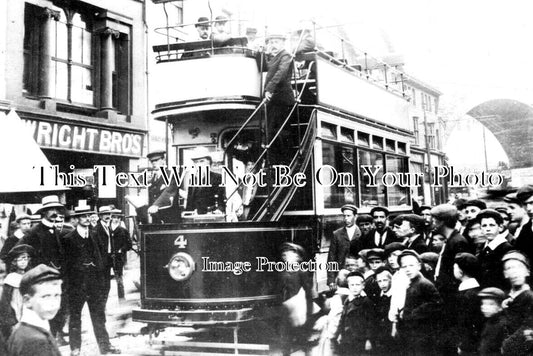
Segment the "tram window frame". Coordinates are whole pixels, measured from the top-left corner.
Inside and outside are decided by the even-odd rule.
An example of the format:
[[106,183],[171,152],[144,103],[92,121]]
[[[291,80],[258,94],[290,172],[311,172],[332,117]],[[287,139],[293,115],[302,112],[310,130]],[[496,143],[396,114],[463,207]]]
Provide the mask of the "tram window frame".
[[384,138],[380,136],[372,135],[372,148],[379,151],[383,151],[384,149],[384,144],[383,142]]
[[344,127],[341,127],[340,130],[340,141],[342,142],[354,144],[355,140],[355,130]]
[[[322,166],[329,165],[335,168],[337,172],[352,173],[354,187],[339,187],[337,182],[331,186],[328,186],[317,184],[318,187],[321,187],[323,196],[324,206],[325,209],[336,208],[344,204],[349,203],[358,204],[359,200],[359,193],[358,184],[359,186],[358,170],[357,147],[353,144],[351,145],[341,142],[323,139],[322,142]],[[339,148],[352,150],[352,170],[349,172],[343,169],[341,170],[337,164],[326,163],[324,159],[325,147],[327,145],[331,145],[334,150],[334,155],[337,156],[335,150]],[[351,189],[351,200],[346,198],[346,191]],[[327,193],[328,190],[332,191],[335,190],[342,191],[342,193],[339,192],[335,193]],[[332,199],[329,197],[337,197],[337,199]]]
[[387,139],[385,139],[385,151],[395,153],[396,151],[396,147],[395,140]]
[[[409,187],[400,187],[398,182],[396,185],[387,187],[387,206],[392,207],[402,206],[406,205],[410,205],[410,201],[411,193]],[[387,173],[391,172],[391,164],[389,161],[389,159],[401,160],[403,165],[405,169],[401,172],[398,170],[391,173],[408,173],[410,167],[408,158],[403,156],[392,154],[387,153],[385,156],[385,160],[387,169]],[[405,190],[405,200],[403,204],[391,204],[392,197],[395,192],[400,192]],[[398,202],[401,202],[401,197]]]
[[363,132],[358,132],[357,135],[357,146],[371,147],[370,146],[370,134]]
[[[362,163],[360,153],[365,152],[371,154],[382,155],[382,160],[381,169],[376,173],[377,181],[377,187],[368,187],[369,179],[366,174],[364,169],[359,169],[358,175],[359,199],[359,207],[387,206],[388,199],[387,194],[387,188],[381,182],[381,178],[385,172],[387,172],[385,156],[385,152],[381,150],[357,147],[357,167],[359,168],[363,165],[376,166],[377,160],[370,159],[368,163]],[[363,185],[365,185],[367,189],[376,189],[376,199],[374,204],[374,200],[370,200],[369,204],[363,204],[363,195],[367,194],[369,193],[363,193]],[[382,190],[383,197],[380,199],[379,189]],[[373,169],[376,167],[371,167],[369,168]]]
[[335,142],[338,138],[337,129],[337,125],[326,122],[321,122],[320,131],[320,137],[324,138],[325,139],[335,140]]

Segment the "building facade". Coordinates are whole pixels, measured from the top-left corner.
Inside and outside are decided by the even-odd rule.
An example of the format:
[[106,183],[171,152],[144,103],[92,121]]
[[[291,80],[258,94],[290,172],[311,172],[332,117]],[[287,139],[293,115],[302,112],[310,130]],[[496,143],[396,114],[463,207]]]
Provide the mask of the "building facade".
[[0,7],[0,28],[4,36],[0,41],[1,58],[0,63],[0,111],[14,110],[25,123],[33,137],[52,165],[58,165],[61,172],[87,176],[89,181],[85,186],[75,187],[66,193],[66,206],[73,206],[78,199],[88,199],[95,204],[112,203],[125,208],[124,197],[129,191],[122,188],[107,189],[105,193],[98,189],[98,177],[92,173],[94,165],[114,165],[117,172],[137,171],[144,152],[148,127],[146,66],[145,3],[139,0],[91,1],[38,0],[5,0]]

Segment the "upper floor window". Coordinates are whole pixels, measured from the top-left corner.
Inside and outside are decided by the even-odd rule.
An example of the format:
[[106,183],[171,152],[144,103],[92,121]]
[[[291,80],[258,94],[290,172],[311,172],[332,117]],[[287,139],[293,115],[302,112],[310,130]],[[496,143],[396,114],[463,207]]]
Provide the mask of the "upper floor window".
[[413,117],[413,128],[415,140],[415,144],[418,145],[420,145],[420,141],[419,122],[419,118],[417,117]]

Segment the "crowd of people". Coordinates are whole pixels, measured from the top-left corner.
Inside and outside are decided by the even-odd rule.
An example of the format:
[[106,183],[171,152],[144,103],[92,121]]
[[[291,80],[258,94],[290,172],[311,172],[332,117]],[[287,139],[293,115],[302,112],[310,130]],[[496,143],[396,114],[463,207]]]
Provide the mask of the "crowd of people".
[[329,271],[327,280],[330,291],[324,350],[324,354],[357,355],[533,355],[533,293],[530,289],[530,261],[533,254],[533,185],[527,185],[505,197],[504,202],[487,209],[486,201],[457,199],[453,203],[434,206],[421,206],[416,213],[393,215],[384,207],[374,207],[369,214],[357,214],[358,209],[349,203],[341,208],[345,225],[333,233],[327,260],[344,267],[339,272]]
[[[69,344],[72,356],[80,355],[81,344],[81,315],[84,304],[88,305],[94,332],[101,354],[115,354],[121,351],[111,345],[106,327],[106,317],[105,310],[113,274],[117,280],[119,298],[125,295],[119,283],[126,260],[126,252],[132,248],[130,236],[122,221],[122,212],[112,206],[100,206],[97,212],[89,206],[85,200],[80,200],[72,212],[67,211],[56,195],[43,197],[41,206],[37,212],[41,218],[33,226],[30,215],[22,214],[16,217],[17,228],[5,242],[0,254],[8,273],[5,278],[0,299],[0,354],[12,356],[59,355],[58,346]],[[63,332],[68,320],[68,343]]]

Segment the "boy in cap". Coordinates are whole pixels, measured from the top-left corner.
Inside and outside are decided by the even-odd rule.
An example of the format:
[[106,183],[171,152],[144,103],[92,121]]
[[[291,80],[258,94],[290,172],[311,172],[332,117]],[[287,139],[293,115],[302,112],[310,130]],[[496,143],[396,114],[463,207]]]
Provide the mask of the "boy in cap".
[[482,356],[500,355],[503,341],[507,338],[508,334],[507,328],[502,306],[502,302],[506,297],[503,291],[494,287],[489,287],[481,290],[478,294],[478,296],[481,302],[480,310],[484,317],[486,319],[480,336],[479,353]]
[[[461,282],[458,288],[458,292],[455,305],[456,321],[455,333],[456,345],[462,354],[472,354],[477,352],[479,341],[479,336],[482,325],[482,317],[479,307],[478,293],[481,288],[476,278],[479,273],[479,263],[476,257],[469,253],[460,253],[456,255],[454,262],[454,277]],[[447,312],[452,312],[448,309]]]
[[503,233],[503,220],[501,216],[497,211],[490,209],[485,209],[480,212],[477,217],[480,221],[482,232],[487,241],[478,256],[481,267],[481,271],[480,282],[483,287],[496,287],[504,290],[508,288],[508,284],[503,275],[503,264],[502,260],[503,256],[513,248],[507,241],[506,237]]
[[523,350],[530,348],[524,334],[524,330],[533,328],[533,293],[530,288],[529,284],[530,268],[529,261],[525,255],[517,251],[509,251],[502,259],[504,266],[504,275],[511,284],[511,290],[507,299],[503,301],[502,306],[504,307],[508,331],[510,335],[503,343],[503,350],[505,355],[523,354]]
[[31,217],[28,215],[23,213],[16,216],[16,221],[17,227],[9,237],[5,241],[0,252],[0,257],[5,263],[5,259],[8,253],[31,228]]
[[[346,204],[340,208],[343,217],[344,226],[334,231],[330,244],[327,261],[330,262],[335,262],[341,267],[344,265],[346,256],[349,254],[357,254],[361,249],[360,239],[361,235],[359,228],[355,225],[355,221],[357,214],[357,207],[352,204]],[[331,291],[335,291],[335,283],[334,283],[337,271],[328,271],[328,279],[327,281]]]
[[405,304],[401,314],[398,328],[401,339],[401,345],[406,348],[408,355],[426,355],[435,353],[435,336],[437,329],[436,321],[440,320],[441,314],[442,300],[435,286],[421,274],[421,260],[418,254],[412,250],[404,250],[399,257],[400,266],[409,279],[409,285],[406,291]]
[[359,214],[356,219],[356,224],[359,228],[361,232],[361,239],[365,239],[366,237],[373,228],[373,219],[371,215],[367,214]]
[[392,292],[392,275],[388,268],[384,267],[380,267],[375,271],[376,281],[380,289],[380,293],[374,302],[374,306],[377,316],[376,325],[374,325],[374,335],[373,342],[374,350],[377,354],[384,355],[393,353],[395,349],[394,341],[392,337],[392,324],[388,317],[391,304]]
[[61,298],[61,277],[59,271],[43,264],[41,264],[26,273],[22,278],[20,282],[20,292],[23,297],[24,310],[19,326],[13,332],[8,341],[8,355],[13,356],[61,356],[54,338],[50,332],[48,321],[52,319],[59,310]]
[[374,302],[378,299],[381,292],[381,290],[376,280],[376,271],[381,268],[385,266],[385,257],[384,250],[379,248],[375,248],[369,250],[367,254],[367,260],[370,267],[371,273],[365,280],[365,286],[364,290],[367,296]]
[[340,333],[340,351],[342,355],[348,355],[359,354],[372,349],[371,339],[373,338],[372,332],[376,317],[373,305],[369,298],[362,295],[364,287],[364,276],[358,272],[350,272],[347,277],[348,287],[350,294],[345,302],[339,325],[338,333]]

